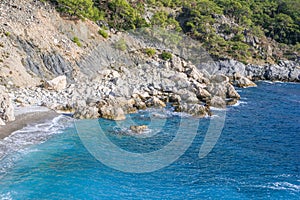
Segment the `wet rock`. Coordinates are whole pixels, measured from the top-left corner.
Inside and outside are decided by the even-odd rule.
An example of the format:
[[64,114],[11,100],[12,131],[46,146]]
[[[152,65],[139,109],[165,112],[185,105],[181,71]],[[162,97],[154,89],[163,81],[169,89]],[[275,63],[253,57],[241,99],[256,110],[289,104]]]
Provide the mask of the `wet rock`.
[[131,130],[136,133],[141,133],[148,129],[149,128],[145,125],[141,125],[139,126],[130,126],[130,130]]

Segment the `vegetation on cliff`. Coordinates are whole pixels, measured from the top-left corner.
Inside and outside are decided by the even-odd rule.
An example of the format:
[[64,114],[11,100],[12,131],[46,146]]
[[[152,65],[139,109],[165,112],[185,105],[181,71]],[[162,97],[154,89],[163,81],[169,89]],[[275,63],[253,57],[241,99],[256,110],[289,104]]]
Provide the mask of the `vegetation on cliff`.
[[248,62],[255,60],[276,61],[283,58],[294,59],[299,55],[300,47],[300,5],[300,1],[288,0],[179,0],[77,0],[49,0],[56,4],[59,10],[72,16],[82,17],[86,17],[99,22],[103,25],[116,30],[125,30],[151,26],[161,26],[165,28],[177,31],[181,31],[202,42],[204,47],[214,56],[218,58],[233,58],[241,61]]

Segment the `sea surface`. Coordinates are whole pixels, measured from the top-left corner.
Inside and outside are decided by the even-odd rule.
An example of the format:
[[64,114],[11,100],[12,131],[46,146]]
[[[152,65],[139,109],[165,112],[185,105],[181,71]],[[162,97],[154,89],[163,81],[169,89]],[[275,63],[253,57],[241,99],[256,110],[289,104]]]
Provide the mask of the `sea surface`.
[[[214,110],[214,116],[198,119],[182,114],[173,112],[171,108],[163,110],[152,109],[129,115],[124,123],[117,123],[102,119],[98,120],[95,128],[95,120],[84,121],[85,125],[78,134],[78,124],[83,121],[75,121],[68,117],[62,116],[43,124],[34,124],[23,129],[0,141],[0,199],[290,199],[300,199],[300,84],[259,82],[257,87],[238,90],[242,97],[238,105],[229,107],[225,110]],[[124,168],[117,170],[118,164],[111,166],[92,154],[88,142],[94,145],[96,149],[102,145],[97,143],[97,131],[101,130],[111,143],[124,151],[143,155],[160,150],[172,143],[180,129],[188,135],[194,135],[186,151],[179,147],[161,155],[153,161],[153,169],[160,163],[176,154],[180,156],[162,168],[144,173],[135,173],[135,169],[145,169],[149,163],[146,156],[144,161],[133,165],[129,162],[130,155],[117,157],[110,155],[110,146],[98,148],[104,152],[98,151],[100,156],[105,155],[109,157],[108,162],[118,162]],[[226,115],[223,129],[210,153],[202,158],[198,156],[200,147],[204,144],[206,135],[212,119],[220,117],[222,113]],[[129,130],[129,125],[133,123],[148,125],[148,129],[139,136]],[[180,123],[181,121],[188,122],[193,119],[193,123]],[[84,137],[85,135],[94,137]]]

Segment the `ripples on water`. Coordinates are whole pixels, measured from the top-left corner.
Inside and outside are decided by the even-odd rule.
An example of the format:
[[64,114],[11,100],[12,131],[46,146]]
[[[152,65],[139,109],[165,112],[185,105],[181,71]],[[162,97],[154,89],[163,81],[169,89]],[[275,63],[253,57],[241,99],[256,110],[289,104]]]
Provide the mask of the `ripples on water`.
[[[222,134],[212,152],[202,159],[198,159],[198,153],[209,124],[209,118],[204,118],[199,121],[198,133],[191,147],[173,164],[160,170],[150,173],[140,174],[124,173],[110,168],[97,161],[83,146],[69,118],[63,117],[57,118],[52,122],[28,127],[0,141],[0,199],[168,199],[300,199],[299,155],[300,147],[300,112],[299,108],[300,100],[300,84],[270,83],[258,82],[259,87],[240,90],[242,98],[237,106],[228,107],[226,111],[226,122]],[[98,120],[112,142],[126,150],[134,152],[149,152],[160,149],[174,139],[180,118],[189,118],[190,116],[172,112],[168,110],[152,110],[130,115],[131,121],[127,121],[120,127],[114,122],[102,119]],[[138,137],[128,130],[131,122],[141,124],[149,124],[149,129],[144,133],[146,137]],[[151,120],[156,119],[158,124],[151,124]],[[158,122],[163,122],[163,130]],[[215,110],[215,118],[219,111]],[[130,132],[131,136],[123,135]],[[190,128],[187,123],[185,128]]]

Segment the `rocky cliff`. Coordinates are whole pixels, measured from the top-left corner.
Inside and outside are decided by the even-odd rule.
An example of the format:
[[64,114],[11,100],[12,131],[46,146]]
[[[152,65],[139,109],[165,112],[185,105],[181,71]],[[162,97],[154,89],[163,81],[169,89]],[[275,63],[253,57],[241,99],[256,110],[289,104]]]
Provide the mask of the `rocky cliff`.
[[[98,34],[99,26],[88,20],[71,20],[57,13],[50,4],[34,0],[2,0],[0,4],[0,84],[6,88],[0,87],[0,124],[14,120],[13,111],[13,106],[21,106],[36,105],[45,106],[54,110],[65,112],[72,112],[76,118],[95,118],[102,117],[117,120],[125,119],[125,114],[149,107],[165,107],[166,103],[170,103],[175,107],[176,111],[187,112],[195,116],[202,117],[211,113],[210,106],[223,108],[227,105],[235,104],[240,97],[233,85],[244,87],[256,85],[250,80],[267,80],[300,81],[299,61],[286,61],[276,65],[246,65],[233,60],[214,61],[206,54],[207,59],[200,59],[201,55],[193,55],[193,59],[189,59],[157,42],[145,43],[139,38],[123,33],[110,34],[108,40]],[[162,56],[168,52],[174,53],[168,58]],[[191,62],[198,59],[202,62]],[[149,49],[153,50],[150,56]]]

